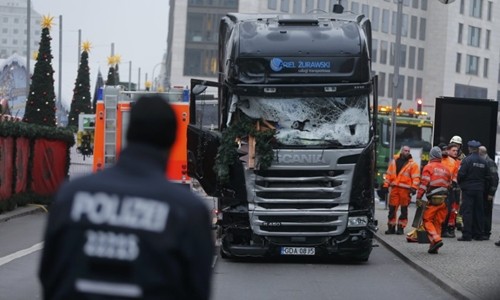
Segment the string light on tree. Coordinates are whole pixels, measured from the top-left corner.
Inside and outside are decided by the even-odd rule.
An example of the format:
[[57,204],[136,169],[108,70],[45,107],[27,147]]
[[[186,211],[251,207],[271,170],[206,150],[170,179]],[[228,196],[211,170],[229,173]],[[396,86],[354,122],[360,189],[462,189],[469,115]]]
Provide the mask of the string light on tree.
[[29,95],[26,103],[25,114],[23,118],[25,122],[54,127],[56,127],[54,81],[53,77],[54,71],[51,62],[53,57],[51,53],[51,41],[50,30],[52,26],[54,17],[49,16],[43,16],[41,24],[42,29],[41,38],[39,45],[39,50],[33,55],[36,60],[31,82]]
[[71,127],[75,132],[78,128],[79,114],[83,113],[88,114],[92,113],[91,105],[90,100],[90,78],[88,60],[91,47],[91,43],[89,41],[85,41],[82,45],[82,51],[81,56],[80,63],[77,76],[75,83],[75,87],[73,90],[74,94],[72,99],[70,111],[68,119],[68,127]]

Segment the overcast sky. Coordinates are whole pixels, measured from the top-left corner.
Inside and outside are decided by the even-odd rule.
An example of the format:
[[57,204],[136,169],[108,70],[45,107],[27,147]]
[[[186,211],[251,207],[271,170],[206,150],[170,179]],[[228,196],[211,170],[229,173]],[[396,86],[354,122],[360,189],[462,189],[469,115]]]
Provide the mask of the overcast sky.
[[87,40],[91,42],[92,48],[89,54],[90,76],[93,95],[93,87],[97,77],[98,68],[100,69],[105,81],[108,69],[107,60],[111,53],[111,46],[114,42],[114,53],[121,55],[121,63],[119,67],[120,81],[129,81],[129,61],[132,61],[132,82],[137,82],[138,74],[138,68],[141,68],[141,86],[144,84],[145,73],[149,73],[147,78],[151,79],[153,70],[157,76],[161,66],[154,67],[161,61],[166,48],[169,0],[32,0],[32,8],[42,15],[49,15],[54,17],[54,24],[51,30],[52,41],[53,65],[56,72],[53,77],[56,81],[55,92],[58,93],[59,55],[59,16],[62,15],[62,66],[62,97],[65,102],[71,101],[77,70],[78,57],[81,52],[78,48],[78,33],[80,29],[82,42]]

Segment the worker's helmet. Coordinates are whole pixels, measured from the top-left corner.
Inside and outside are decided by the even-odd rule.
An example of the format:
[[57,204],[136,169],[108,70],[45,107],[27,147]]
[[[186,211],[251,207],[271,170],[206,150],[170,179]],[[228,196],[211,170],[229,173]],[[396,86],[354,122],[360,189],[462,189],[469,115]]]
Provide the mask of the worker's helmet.
[[450,143],[454,143],[457,144],[462,145],[462,138],[459,136],[453,136],[450,141]]

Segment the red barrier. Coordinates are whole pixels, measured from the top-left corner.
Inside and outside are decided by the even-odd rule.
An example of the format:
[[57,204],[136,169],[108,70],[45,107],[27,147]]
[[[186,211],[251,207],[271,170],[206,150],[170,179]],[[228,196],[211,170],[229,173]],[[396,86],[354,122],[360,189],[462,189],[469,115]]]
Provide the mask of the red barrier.
[[28,138],[16,138],[15,145],[16,145],[15,168],[15,172],[16,176],[15,181],[15,188],[14,193],[16,194],[26,192],[28,179],[28,170],[30,146],[30,142]]
[[11,137],[0,137],[0,201],[6,200],[11,197],[12,193],[12,186],[13,180],[12,176],[13,170],[13,153],[14,139]]
[[36,139],[33,153],[32,176],[31,188],[34,193],[41,195],[49,195],[55,193],[60,185],[65,179],[68,160],[67,155],[67,145],[64,141],[40,139]]

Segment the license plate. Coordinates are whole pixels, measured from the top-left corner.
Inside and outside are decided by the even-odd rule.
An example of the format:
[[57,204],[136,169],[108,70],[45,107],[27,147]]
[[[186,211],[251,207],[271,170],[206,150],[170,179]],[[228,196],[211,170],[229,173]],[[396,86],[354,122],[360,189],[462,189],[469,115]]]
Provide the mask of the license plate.
[[313,247],[281,247],[281,255],[315,255],[315,248]]

